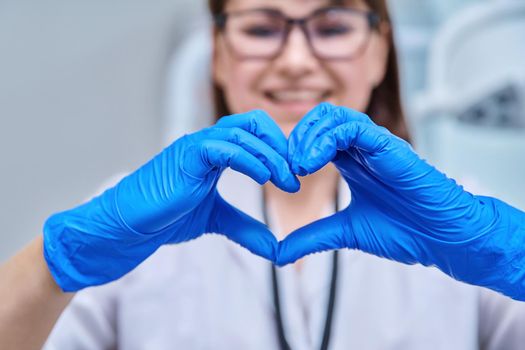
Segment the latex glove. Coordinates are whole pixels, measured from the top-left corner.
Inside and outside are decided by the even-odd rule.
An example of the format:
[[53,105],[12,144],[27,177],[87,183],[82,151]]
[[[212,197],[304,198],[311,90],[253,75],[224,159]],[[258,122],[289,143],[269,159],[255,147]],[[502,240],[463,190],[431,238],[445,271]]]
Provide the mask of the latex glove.
[[322,104],[309,113],[292,131],[289,142],[289,161],[293,171],[303,176],[316,171],[329,162],[333,162],[350,187],[352,199],[348,207],[332,216],[311,224],[292,233],[281,243],[277,263],[281,265],[290,263],[309,253],[340,248],[352,248],[407,264],[435,265],[445,273],[459,280],[497,290],[513,298],[525,300],[525,214],[497,199],[469,194],[454,181],[418,157],[409,144],[382,127],[376,125],[364,114],[342,107]]
[[44,227],[44,254],[53,276],[63,291],[75,291],[88,286],[98,285],[117,279],[134,268],[163,244],[184,242],[195,238],[206,232],[220,233],[256,254],[274,262],[276,255],[277,241],[267,227],[225,202],[217,192],[216,185],[223,170],[228,167],[245,174],[261,184],[270,180],[282,190],[293,192],[299,189],[299,181],[290,171],[287,161],[287,141],[283,133],[268,115],[261,111],[254,112],[222,118],[216,125],[179,139],[142,167],[125,178],[117,185],[82,206],[50,216]]

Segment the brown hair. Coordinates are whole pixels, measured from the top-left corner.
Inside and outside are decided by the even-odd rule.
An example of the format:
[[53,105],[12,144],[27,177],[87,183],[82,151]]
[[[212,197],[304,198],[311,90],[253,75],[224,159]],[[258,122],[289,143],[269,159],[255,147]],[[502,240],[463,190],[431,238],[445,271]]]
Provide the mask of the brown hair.
[[[388,30],[387,37],[389,45],[389,51],[386,74],[383,80],[372,92],[369,105],[365,112],[372,118],[375,123],[385,127],[398,136],[409,141],[409,135],[401,103],[401,96],[399,80],[399,74],[396,50],[392,30]],[[371,10],[377,14],[382,22],[390,24],[390,18],[387,6],[385,0],[364,0]],[[218,117],[231,114],[228,108],[222,88],[214,83],[215,111]],[[209,8],[213,16],[223,13],[227,0],[209,0]],[[346,0],[332,0],[332,3],[339,5],[344,4]]]

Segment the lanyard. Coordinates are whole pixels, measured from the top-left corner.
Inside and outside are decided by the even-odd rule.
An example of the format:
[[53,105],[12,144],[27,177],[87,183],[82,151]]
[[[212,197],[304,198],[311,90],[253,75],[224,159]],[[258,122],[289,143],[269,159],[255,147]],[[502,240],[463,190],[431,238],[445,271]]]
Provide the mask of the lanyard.
[[[331,281],[330,284],[329,299],[327,307],[324,330],[320,350],[327,350],[330,342],[331,333],[337,286],[338,264],[338,251],[333,252]],[[276,326],[281,350],[292,350],[286,338],[283,323],[280,299],[279,294],[279,288],[276,269],[274,265],[271,265],[273,298],[276,315]],[[263,211],[264,223],[268,223],[267,211],[265,198],[263,195]],[[338,197],[336,194],[335,199],[335,211],[338,212]]]

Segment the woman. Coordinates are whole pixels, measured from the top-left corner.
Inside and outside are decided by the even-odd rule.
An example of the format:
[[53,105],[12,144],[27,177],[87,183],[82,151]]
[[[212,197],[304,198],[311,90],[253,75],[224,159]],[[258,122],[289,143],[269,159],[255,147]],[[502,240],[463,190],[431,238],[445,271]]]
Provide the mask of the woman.
[[[126,277],[104,286],[80,292],[62,315],[47,343],[48,348],[188,348],[307,349],[328,348],[389,349],[430,349],[519,348],[523,341],[518,320],[523,321],[524,310],[499,296],[448,279],[436,270],[396,264],[352,251],[314,255],[276,272],[269,263],[216,236],[208,236],[183,245],[165,246]],[[216,19],[214,62],[214,76],[219,114],[240,113],[257,108],[267,111],[285,135],[289,135],[304,115],[320,102],[326,101],[367,112],[378,123],[404,138],[408,138],[401,111],[394,48],[385,4],[381,1],[295,1],[232,0],[209,2]],[[285,238],[286,233],[327,215],[349,202],[343,186],[338,188],[339,174],[331,164],[301,180],[301,190],[294,195],[286,194],[299,188],[286,163],[286,144],[266,114],[257,112],[220,120],[218,128],[183,140],[188,144],[184,151],[192,150],[191,145],[207,142],[207,150],[228,145],[233,156],[224,161],[205,154],[206,161],[218,168],[228,165],[262,183],[270,179],[277,187],[266,184],[263,190],[248,179],[233,172],[225,172],[220,179],[220,197],[213,192],[195,192],[184,201],[198,200],[189,218],[206,218],[204,226],[195,228],[197,220],[185,220],[188,211],[177,203],[172,206],[178,220],[159,215],[153,220],[135,220],[141,213],[154,210],[127,188],[145,177],[136,176],[125,179],[116,190],[102,196],[114,199],[120,227],[126,225],[141,235],[135,247],[108,246],[109,250],[128,249],[115,266],[105,266],[83,261],[91,268],[83,274],[54,275],[64,289],[105,283],[124,273],[153,252],[160,244],[145,245],[140,239],[151,234],[162,243],[177,243],[193,238],[204,232],[221,232],[257,254],[272,260],[276,260],[276,241],[254,221],[233,209],[228,203],[254,217],[267,222],[278,239]],[[182,173],[203,182],[202,163],[186,165]],[[251,151],[252,158],[240,155],[230,144],[235,141]],[[47,225],[46,240],[61,221],[52,219]],[[100,205],[108,214],[115,210],[114,203],[101,200]],[[251,237],[237,231],[235,225],[250,229]],[[167,236],[162,233],[179,232],[181,226],[188,235]],[[266,146],[260,144],[241,131],[256,135]],[[209,182],[214,184],[221,173],[216,171]],[[329,106],[321,105],[311,113],[320,113]],[[141,174],[150,175],[147,164]],[[92,272],[97,278],[85,280]]]

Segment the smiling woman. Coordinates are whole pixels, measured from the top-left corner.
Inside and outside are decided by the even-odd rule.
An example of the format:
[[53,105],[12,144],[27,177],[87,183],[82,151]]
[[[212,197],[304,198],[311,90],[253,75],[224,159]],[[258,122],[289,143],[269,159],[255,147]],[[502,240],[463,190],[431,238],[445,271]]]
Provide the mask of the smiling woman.
[[[153,159],[92,200],[80,206],[51,216],[45,224],[43,248],[49,272],[42,258],[42,242],[37,240],[29,256],[38,256],[45,285],[55,286],[27,307],[23,296],[17,299],[25,317],[40,300],[55,300],[52,316],[69,300],[59,291],[79,291],[61,316],[44,349],[333,349],[467,349],[522,349],[524,342],[525,304],[514,304],[510,299],[450,279],[435,269],[398,264],[357,251],[344,250],[308,256],[279,270],[273,266],[287,253],[300,251],[289,233],[348,207],[336,215],[354,212],[368,228],[379,219],[390,224],[394,212],[407,223],[432,223],[437,219],[423,211],[424,220],[415,221],[403,206],[416,208],[410,197],[394,208],[382,202],[404,193],[389,188],[376,173],[352,165],[381,164],[381,174],[396,174],[416,158],[408,144],[372,123],[363,112],[402,138],[409,139],[400,103],[395,47],[385,1],[257,0],[210,1],[214,35],[212,64],[218,116],[230,113],[212,126],[178,139]],[[301,234],[301,242],[320,251],[329,247],[312,239],[327,236],[328,224],[319,232]],[[378,154],[385,149],[403,159],[383,162]],[[395,233],[405,231],[403,226],[392,234],[391,245],[405,253]],[[398,178],[406,193],[413,191],[413,182]],[[352,247],[343,236],[334,238],[337,247]],[[2,283],[0,295],[11,295],[9,282]],[[384,189],[379,196],[363,196],[376,187]],[[11,268],[5,274],[13,281],[19,270]],[[340,175],[354,191],[352,202]],[[352,213],[341,219],[349,226],[353,223]],[[371,146],[368,141],[373,130],[376,142]],[[382,247],[380,239],[373,239],[372,246]],[[408,180],[420,178],[408,170]],[[295,261],[301,254],[294,254],[285,261]],[[396,141],[386,146],[385,135]],[[360,149],[368,150],[367,157],[360,157]],[[343,138],[352,131],[356,139]],[[404,235],[411,243],[416,235]],[[39,338],[48,331],[40,327]],[[348,154],[337,154],[344,146]],[[468,197],[459,186],[452,187]],[[25,291],[35,285],[27,282]]]
[[[519,321],[525,318],[525,308],[497,295],[448,279],[437,270],[397,264],[354,251],[327,252],[307,257],[283,269],[273,269],[271,263],[243,251],[229,241],[208,236],[183,245],[165,246],[130,274],[113,284],[80,292],[59,321],[49,340],[49,348],[77,348],[89,343],[101,348],[121,347],[125,348],[238,349],[460,349],[475,350],[481,342],[488,349],[519,349],[525,340]],[[346,1],[300,0],[210,0],[209,5],[213,20],[213,50],[212,65],[217,117],[259,109],[265,110],[286,136],[302,121],[317,119],[309,110],[324,101],[366,112],[375,121],[405,139],[409,139],[401,105],[395,47],[386,2],[381,0]],[[301,190],[294,194],[287,193],[270,184],[261,186],[234,172],[226,171],[218,181],[221,194],[227,202],[255,218],[266,222],[279,240],[292,231],[330,214],[349,203],[349,194],[340,183],[340,174],[331,163],[317,172],[301,179]],[[268,122],[267,116],[254,114],[245,128],[253,133],[261,130],[253,120]],[[82,337],[70,337],[74,329],[81,329]],[[344,118],[335,111],[329,118]],[[288,149],[299,146],[288,140]],[[283,137],[278,136],[281,153]],[[222,127],[230,124],[221,118]]]

